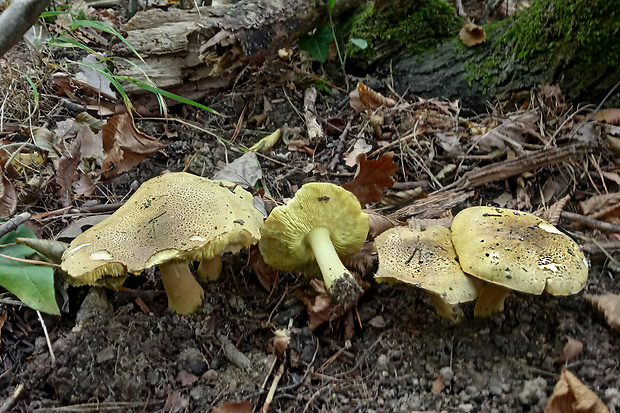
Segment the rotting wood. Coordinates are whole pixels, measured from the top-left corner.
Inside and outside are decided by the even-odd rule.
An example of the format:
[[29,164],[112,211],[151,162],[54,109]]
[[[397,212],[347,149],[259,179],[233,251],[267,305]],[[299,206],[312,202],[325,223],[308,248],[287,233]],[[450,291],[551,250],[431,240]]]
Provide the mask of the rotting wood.
[[[197,99],[205,96],[211,91],[229,87],[243,68],[249,64],[259,65],[268,57],[276,56],[279,49],[291,43],[323,22],[327,16],[327,3],[320,0],[274,0],[246,1],[233,4],[225,4],[188,10],[173,9],[166,11],[155,9],[137,13],[123,28],[127,41],[143,59],[143,62],[132,51],[120,43],[113,52],[127,59],[131,64],[116,58],[116,74],[144,80],[144,73],[159,87],[190,99]],[[332,11],[333,15],[337,15],[363,2],[363,0],[339,0]],[[125,89],[131,93],[138,94],[147,92],[129,83]],[[150,98],[148,107],[155,108],[158,103]],[[137,104],[146,105],[144,101]]]
[[435,218],[440,213],[463,203],[474,195],[475,191],[451,190],[431,195],[426,198],[417,200],[411,204],[396,211],[388,216],[389,219],[404,220],[414,216],[418,218]]

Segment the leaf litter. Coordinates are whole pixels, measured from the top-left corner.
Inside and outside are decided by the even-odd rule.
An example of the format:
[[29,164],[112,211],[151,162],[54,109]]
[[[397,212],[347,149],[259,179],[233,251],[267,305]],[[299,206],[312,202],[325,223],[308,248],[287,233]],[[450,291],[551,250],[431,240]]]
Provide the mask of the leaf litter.
[[[484,326],[474,321],[455,327],[434,316],[431,301],[407,288],[368,283],[368,293],[352,309],[337,309],[319,280],[310,281],[311,289],[295,275],[272,272],[251,253],[248,267],[265,273],[256,280],[246,269],[248,256],[224,256],[225,274],[222,282],[208,286],[204,307],[194,320],[167,313],[161,297],[147,294],[158,288],[156,274],[141,283],[130,278],[131,292],[111,292],[103,297],[113,302],[116,314],[98,318],[74,332],[54,323],[54,343],[61,369],[50,369],[48,353],[38,348],[35,361],[24,361],[33,351],[19,340],[34,340],[20,311],[4,322],[1,351],[9,351],[5,396],[17,379],[32,388],[31,405],[85,403],[93,397],[121,402],[141,401],[140,410],[165,406],[170,411],[228,406],[236,412],[258,404],[264,396],[258,383],[269,380],[273,371],[265,365],[270,341],[277,326],[292,325],[289,346],[282,352],[288,363],[274,402],[283,408],[307,404],[319,409],[353,404],[355,409],[413,410],[503,407],[520,412],[547,401],[553,381],[548,374],[538,378],[537,372],[559,373],[553,361],[567,336],[584,344],[580,354],[572,350],[564,356],[566,362],[575,357],[596,361],[576,369],[611,406],[620,404],[612,390],[618,379],[611,355],[618,348],[603,321],[572,296],[558,301],[549,297],[511,297],[504,314]],[[286,100],[272,91],[268,122],[255,121],[256,127],[275,131],[282,116],[299,129],[266,153],[242,155],[237,147],[218,142],[194,129],[139,121],[145,131],[140,133],[127,113],[108,118],[67,119],[52,131],[42,129],[31,134],[44,162],[21,162],[26,168],[3,167],[12,185],[45,195],[25,204],[26,197],[16,192],[16,209],[35,208],[47,215],[32,222],[36,230],[51,239],[82,217],[81,209],[125,198],[139,183],[166,170],[182,170],[197,148],[237,178],[233,181],[248,187],[265,184],[274,203],[286,202],[304,182],[313,181],[335,182],[349,188],[374,215],[370,242],[346,263],[370,280],[376,265],[371,239],[387,227],[407,224],[421,228],[433,224],[425,218],[448,220],[454,207],[493,203],[502,194],[508,203],[541,207],[535,197],[551,203],[570,192],[572,198],[560,210],[575,210],[579,202],[618,194],[614,153],[591,142],[596,129],[579,127],[586,120],[569,114],[558,95],[549,94],[540,98],[553,104],[511,114],[493,107],[491,116],[470,119],[460,116],[458,103],[421,98],[411,102],[384,96],[360,83],[351,99],[353,112],[341,116],[352,126],[345,142],[350,149],[359,138],[368,145],[356,157],[357,173],[348,164],[329,133],[318,144],[304,137],[304,128],[284,108]],[[566,218],[559,212],[560,226],[581,235],[596,268],[586,286],[588,293],[620,292],[616,279],[598,275],[616,271],[604,261],[619,250],[617,232],[592,232],[589,226]],[[98,90],[67,75],[56,79],[59,93],[83,105],[93,105]],[[231,344],[251,360],[251,372],[228,364],[219,335],[230,337]],[[237,139],[248,148],[266,136],[264,130],[253,130],[244,122]],[[546,384],[537,400],[521,396],[526,382],[541,378]],[[557,191],[542,187],[549,177],[567,174],[571,189]],[[179,352],[193,348],[201,356],[190,363],[191,376],[181,372]],[[603,212],[614,203],[595,206],[588,218],[613,225],[614,214]],[[117,351],[109,361],[96,362],[80,345],[100,352],[111,346]],[[383,203],[395,179],[402,184],[423,183],[419,186],[392,190],[400,201]],[[238,106],[213,98],[218,111],[237,113]],[[247,119],[267,113],[262,95]],[[615,307],[596,303],[596,307],[614,321]],[[137,293],[151,312],[143,315],[134,302]],[[111,374],[119,362],[127,369],[128,377]],[[318,117],[335,115],[328,108],[316,104]],[[380,397],[371,397],[355,388],[363,383]],[[223,123],[223,135],[231,137],[237,128]],[[68,289],[72,303],[84,290]],[[187,116],[201,122],[205,115],[190,111]],[[23,147],[17,154],[35,155],[32,147]],[[552,158],[553,149],[573,148]],[[98,386],[103,376],[109,381],[107,390]],[[294,103],[303,107],[303,92]],[[38,174],[43,179],[37,184],[31,179]],[[448,380],[450,368],[458,379]],[[353,387],[341,385],[345,377]],[[298,308],[308,306],[308,316]],[[313,334],[320,339],[317,349]]]

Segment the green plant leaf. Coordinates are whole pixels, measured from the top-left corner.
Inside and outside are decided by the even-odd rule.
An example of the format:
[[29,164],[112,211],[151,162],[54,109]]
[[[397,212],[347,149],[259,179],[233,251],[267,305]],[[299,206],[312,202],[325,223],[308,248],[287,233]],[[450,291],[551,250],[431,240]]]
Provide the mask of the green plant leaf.
[[332,10],[337,0],[329,0],[329,12],[331,13]]
[[104,32],[114,35],[126,45],[143,63],[146,63],[140,55],[126,39],[116,30],[110,26],[106,23],[98,21],[86,20],[75,20],[68,25],[73,30],[85,26],[91,27]]
[[351,38],[350,40],[352,44],[363,50],[364,50],[368,47],[368,43],[365,39],[357,38]]
[[334,38],[332,30],[326,26],[318,26],[313,34],[311,35],[306,34],[299,39],[299,48],[304,51],[308,52],[313,58],[322,63],[324,63],[327,57],[329,51],[329,47],[332,40]]
[[[0,285],[14,294],[26,305],[36,310],[52,314],[61,315],[55,299],[53,271],[52,267],[15,261],[4,257],[0,257]],[[32,231],[22,224],[17,229],[0,238],[0,244],[7,246],[0,247],[0,254],[17,258],[26,258],[36,252],[32,249],[23,245],[6,245],[14,243],[17,237],[30,238],[37,238]]]

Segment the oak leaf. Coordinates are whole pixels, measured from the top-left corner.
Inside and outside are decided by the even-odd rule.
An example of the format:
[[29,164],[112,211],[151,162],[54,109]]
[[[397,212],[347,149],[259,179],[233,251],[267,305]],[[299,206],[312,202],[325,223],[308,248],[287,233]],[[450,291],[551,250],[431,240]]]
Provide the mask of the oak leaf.
[[367,160],[367,155],[364,153],[358,155],[357,160],[358,167],[357,172],[353,180],[341,186],[352,193],[358,198],[361,205],[364,205],[368,203],[380,201],[382,197],[381,192],[383,188],[390,187],[394,184],[394,180],[390,177],[397,171],[398,166],[393,160],[394,152],[387,152],[375,160]]
[[544,412],[547,413],[609,413],[608,409],[596,394],[579,381],[580,380],[567,370],[563,369],[559,380],[555,387],[552,395]]
[[128,114],[118,114],[109,119],[102,129],[103,148],[106,155],[103,161],[102,169],[104,178],[108,179],[129,170],[139,164],[143,159],[154,154],[165,147],[159,140],[137,130],[130,115]]
[[607,323],[615,330],[620,331],[620,294],[605,293],[600,295],[583,294],[583,298],[597,310],[603,314]]

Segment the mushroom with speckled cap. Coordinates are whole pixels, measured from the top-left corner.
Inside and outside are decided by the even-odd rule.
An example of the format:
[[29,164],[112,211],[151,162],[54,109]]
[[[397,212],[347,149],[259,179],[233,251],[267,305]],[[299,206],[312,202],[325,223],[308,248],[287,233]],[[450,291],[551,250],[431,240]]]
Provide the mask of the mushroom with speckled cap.
[[63,255],[61,269],[68,274],[69,281],[75,284],[103,284],[120,286],[128,274],[138,275],[145,269],[158,265],[170,307],[182,315],[194,313],[201,307],[204,291],[191,273],[188,264],[193,261],[216,259],[228,248],[244,248],[256,243],[260,237],[259,231],[264,216],[254,207],[252,195],[235,184],[224,181],[215,181],[182,172],[165,174],[147,181],[112,215],[84,232],[74,239]]
[[476,300],[482,282],[465,274],[462,270],[456,258],[456,253],[452,244],[450,230],[442,226],[431,226],[424,230],[420,230],[403,227],[396,227],[388,229],[375,239],[374,247],[378,254],[379,265],[375,277],[378,282],[403,283],[412,285],[426,291],[431,299],[438,314],[455,322],[459,322],[463,319],[462,311],[457,304]]
[[302,186],[288,204],[274,208],[266,220],[261,231],[261,239],[258,244],[260,252],[267,264],[279,270],[294,272],[303,272],[309,275],[318,275],[319,268],[328,291],[336,303],[347,307],[357,302],[363,291],[348,269],[343,265],[341,260],[359,251],[364,244],[369,230],[369,217],[361,209],[360,203],[352,193],[336,185],[329,183],[309,183]]
[[452,240],[462,268],[467,273],[488,282],[482,289],[475,308],[475,315],[482,317],[490,316],[503,310],[505,299],[512,290],[538,295],[545,291],[553,295],[565,296],[577,293],[583,288],[588,277],[589,265],[578,245],[568,236],[537,216],[524,212],[502,208],[481,206],[464,209],[454,217],[451,227]]

